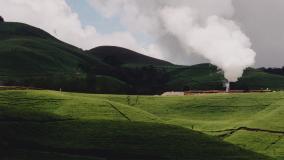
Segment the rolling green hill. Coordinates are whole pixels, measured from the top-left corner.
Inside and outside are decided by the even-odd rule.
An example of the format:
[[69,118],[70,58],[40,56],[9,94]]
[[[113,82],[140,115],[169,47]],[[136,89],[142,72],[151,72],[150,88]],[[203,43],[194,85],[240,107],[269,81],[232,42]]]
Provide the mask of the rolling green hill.
[[137,96],[128,97],[126,101],[126,97],[110,96],[104,96],[111,100],[130,105],[148,112],[158,117],[165,123],[173,124],[198,131],[208,134],[216,136],[226,141],[247,149],[275,157],[281,160],[284,158],[284,122],[283,118],[284,112],[284,92],[275,92],[273,93],[259,93],[237,94],[225,94],[203,95],[199,95],[180,97],[162,97],[140,96],[137,103]]
[[41,30],[24,24],[16,23],[1,23],[0,25],[1,43],[0,41],[1,47],[1,61],[0,66],[2,74],[15,74],[13,75],[21,74],[26,75],[33,74],[56,73],[69,73],[80,72],[79,67],[78,69],[79,64],[84,63],[84,59],[81,58],[82,50],[66,44],[57,40],[47,33]]
[[[88,51],[84,51],[78,48],[63,42],[53,37],[49,34],[42,30],[22,23],[16,23],[6,22],[0,24],[0,85],[17,86],[24,86],[49,89],[70,91],[91,92],[98,93],[159,94],[165,91],[174,90],[178,91],[192,89],[196,90],[223,89],[223,83],[224,79],[222,74],[216,67],[209,64],[202,64],[191,66],[183,66],[175,65],[165,61],[149,57],[123,48],[111,46],[106,46],[98,47]],[[280,75],[272,74],[255,69],[248,69],[238,83],[232,84],[232,88],[237,89],[264,89],[269,88],[275,90],[280,90],[284,89],[284,76]]]
[[136,67],[147,66],[151,65],[156,66],[170,66],[174,65],[170,63],[165,61],[146,56],[141,54],[124,48],[112,46],[101,46],[88,51],[86,53],[97,58],[101,60],[105,63],[109,64],[113,66],[119,66]]
[[[0,24],[0,57],[0,82],[5,85],[19,85],[53,89],[57,89],[61,88],[65,90],[70,90],[85,91],[95,85],[96,75],[91,70],[103,70],[106,72],[110,70],[111,66],[108,65],[93,57],[88,56],[80,49],[60,41],[47,33],[37,28],[21,23],[12,23],[8,22]],[[112,78],[117,81],[115,77]]]
[[[181,97],[124,96],[83,94],[47,91],[23,90],[9,90],[0,92],[0,149],[5,153],[0,155],[0,159],[15,160],[51,159],[84,160],[112,159],[117,160],[123,159],[140,160],[170,160],[174,159],[181,160],[195,159],[202,160],[255,160],[265,160],[270,158],[253,152],[239,147],[223,141],[217,137],[209,136],[198,131],[223,129],[237,126],[235,125],[245,122],[255,127],[263,127],[263,129],[276,129],[284,125],[280,122],[268,128],[254,124],[261,116],[261,112],[277,112],[276,107],[256,108],[253,103],[248,103],[247,109],[248,113],[240,117],[244,111],[241,106],[245,102],[249,102],[253,95],[228,95]],[[264,154],[276,157],[283,156],[283,145],[279,143],[271,147],[278,151]],[[266,103],[270,103],[272,99],[277,100],[283,95],[282,93],[269,94]],[[210,111],[212,101],[218,102],[219,108],[214,108],[214,112],[205,113],[205,108]],[[236,144],[241,143],[248,144],[236,134],[237,138],[228,141]],[[238,103],[239,107],[235,109],[227,105],[238,99],[242,103]],[[261,147],[253,145],[252,151],[262,152]],[[272,115],[265,118],[273,123],[279,119],[272,119]],[[263,136],[263,141],[270,142],[269,136]],[[260,116],[248,117],[245,117],[259,112]],[[188,129],[194,123],[194,130]],[[253,142],[257,136],[248,139]],[[200,104],[200,108],[196,108],[195,104]],[[280,100],[278,105],[284,105]],[[234,116],[228,116],[229,112]]]

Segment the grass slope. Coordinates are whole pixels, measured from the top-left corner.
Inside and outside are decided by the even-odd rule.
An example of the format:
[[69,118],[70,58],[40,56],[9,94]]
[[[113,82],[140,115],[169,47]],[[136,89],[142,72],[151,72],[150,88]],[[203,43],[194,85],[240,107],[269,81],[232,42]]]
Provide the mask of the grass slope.
[[274,93],[266,93],[230,94],[200,95],[181,97],[159,97],[143,96],[139,97],[139,100],[136,104],[136,97],[134,96],[129,98],[131,102],[124,97],[114,97],[110,96],[109,98],[120,103],[129,104],[133,106],[146,111],[158,117],[166,123],[177,125],[203,132],[207,134],[213,135],[244,148],[281,159],[284,158],[284,108],[284,92],[276,92]]
[[[30,159],[64,159],[68,160],[79,159],[85,160],[94,159],[135,159],[140,160],[145,159],[150,160],[169,159],[167,160],[177,159],[186,160],[191,159],[206,160],[210,159],[223,160],[235,160],[268,159],[270,158],[240,148],[216,138],[188,129],[174,125],[169,124],[168,119],[150,110],[147,106],[152,103],[156,106],[157,102],[165,104],[163,97],[134,97],[107,95],[98,95],[67,93],[50,91],[37,91],[21,90],[7,91],[0,91],[0,148],[5,151],[5,154],[1,154],[1,159],[11,159],[15,160]],[[171,102],[175,102],[172,98],[167,100]]]

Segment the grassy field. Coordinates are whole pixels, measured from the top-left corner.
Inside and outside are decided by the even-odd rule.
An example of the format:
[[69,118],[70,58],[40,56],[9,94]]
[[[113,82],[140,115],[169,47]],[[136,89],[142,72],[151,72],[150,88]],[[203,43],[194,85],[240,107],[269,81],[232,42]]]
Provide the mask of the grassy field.
[[283,119],[284,103],[284,92],[257,94],[238,94],[228,95],[224,94],[210,95],[200,95],[184,97],[136,96],[98,95],[34,90],[2,90],[0,94],[0,146],[5,152],[1,158],[9,160],[38,159],[80,159],[84,160],[95,159],[170,159],[196,159],[200,160],[217,159],[239,160],[270,159],[260,154],[279,159],[284,159],[284,141],[283,137],[284,125]]
[[[240,146],[247,149],[264,154],[282,159],[284,158],[284,96],[284,92],[277,92],[273,93],[259,93],[237,94],[227,94],[201,95],[182,97],[139,97],[138,103],[134,103],[136,97],[131,97],[132,101],[130,105],[148,112],[160,118],[163,122],[180,126],[196,130],[212,135],[217,136],[226,141]],[[122,97],[115,97],[109,96],[110,99],[126,104],[129,103]]]

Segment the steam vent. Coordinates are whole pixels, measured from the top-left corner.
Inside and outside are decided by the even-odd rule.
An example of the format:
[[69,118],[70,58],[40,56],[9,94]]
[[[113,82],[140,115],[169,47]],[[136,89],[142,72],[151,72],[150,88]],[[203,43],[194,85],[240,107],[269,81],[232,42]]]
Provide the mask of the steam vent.
[[228,82],[225,84],[226,88],[226,92],[229,93],[230,91],[230,82]]
[[1,15],[0,18],[0,23],[4,22],[4,19]]

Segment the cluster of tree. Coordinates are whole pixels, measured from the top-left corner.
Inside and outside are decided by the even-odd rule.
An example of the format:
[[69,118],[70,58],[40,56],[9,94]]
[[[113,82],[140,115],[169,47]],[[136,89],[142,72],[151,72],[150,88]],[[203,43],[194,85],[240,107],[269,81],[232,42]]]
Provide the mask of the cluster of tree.
[[146,67],[136,68],[125,68],[123,71],[125,76],[121,77],[119,77],[132,86],[133,86],[133,91],[138,94],[157,94],[165,91],[166,89],[165,87],[170,78],[170,76],[165,70],[156,68],[153,66],[144,66]]
[[[1,80],[2,85],[11,86],[22,86],[40,88],[56,90],[101,93],[126,94],[158,94],[170,90],[181,91],[195,90],[206,90],[223,89],[222,85],[222,81],[215,79],[217,80],[211,82],[205,81],[203,82],[191,80],[190,83],[178,84],[169,84],[171,77],[170,73],[163,68],[151,66],[137,67],[132,68],[128,67],[93,67],[83,65],[79,66],[81,71],[80,74],[68,73],[43,75],[41,76],[37,76],[19,77],[12,80]],[[231,83],[231,87],[234,89],[242,89],[244,90],[273,88],[273,85],[263,87],[262,84],[257,84],[252,81],[241,78],[238,83]],[[262,68],[259,70],[274,74],[284,75],[284,67],[282,68]]]
[[[170,75],[163,69],[157,68],[153,66],[148,66],[132,68],[116,67],[91,67],[80,65],[82,73],[78,75],[70,73],[54,74],[48,74],[39,76],[35,76],[21,77],[10,80],[3,81],[3,85],[10,86],[22,86],[40,88],[56,90],[71,91],[85,92],[100,93],[107,93],[148,94],[159,94],[167,90],[166,85],[170,78]],[[103,82],[103,76],[109,77],[109,82]],[[121,85],[117,83],[121,81]],[[113,79],[113,83],[111,82]]]
[[283,75],[284,77],[284,66],[281,68],[260,68],[260,70],[266,72],[267,73],[274,74]]
[[6,86],[22,86],[34,88],[50,89],[55,90],[72,91],[89,92],[88,84],[87,84],[85,79],[82,77],[73,76],[69,75],[67,76],[61,75],[48,75],[44,76],[39,76],[41,77],[35,76],[30,76],[26,78],[20,78],[3,81],[3,85]]
[[[170,75],[163,69],[158,68],[150,65],[150,66],[139,67],[131,68],[125,67],[103,68],[95,68],[94,71],[89,71],[90,75],[88,76],[91,77],[95,74],[98,75],[105,75],[109,76],[114,77],[122,81],[127,83],[130,86],[128,92],[134,94],[157,94],[165,91],[166,89],[165,87],[170,78]],[[91,79],[93,78],[89,78],[87,79]]]

